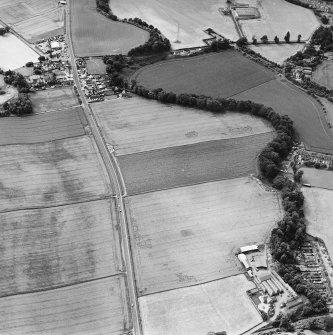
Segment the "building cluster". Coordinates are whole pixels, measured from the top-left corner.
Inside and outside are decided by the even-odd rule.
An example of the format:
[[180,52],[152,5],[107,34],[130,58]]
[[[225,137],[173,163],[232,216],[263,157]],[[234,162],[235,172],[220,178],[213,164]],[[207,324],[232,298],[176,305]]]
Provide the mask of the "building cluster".
[[328,13],[333,13],[333,4],[329,2],[317,0],[300,0],[303,2],[301,3],[307,4],[311,7],[310,8],[317,10],[321,12]]
[[45,54],[48,54],[51,59],[53,58],[64,59],[68,59],[68,49],[67,45],[65,41],[65,36],[63,35],[57,35],[57,36],[46,39],[41,40],[36,43],[35,44],[36,47]]
[[315,166],[313,167],[323,168],[331,170],[333,170],[333,156],[329,154],[315,152],[311,151],[302,148],[296,151],[295,152],[293,158],[295,163],[300,166],[303,165],[310,167]]
[[301,82],[305,79],[303,78],[308,78],[310,79],[312,75],[312,69],[313,68],[309,67],[296,66],[291,70],[292,76],[297,82]]
[[77,58],[76,62],[80,83],[88,102],[94,102],[103,101],[106,95],[111,95],[115,93],[108,87],[108,75],[98,75],[88,74],[87,70],[86,61],[84,58]]

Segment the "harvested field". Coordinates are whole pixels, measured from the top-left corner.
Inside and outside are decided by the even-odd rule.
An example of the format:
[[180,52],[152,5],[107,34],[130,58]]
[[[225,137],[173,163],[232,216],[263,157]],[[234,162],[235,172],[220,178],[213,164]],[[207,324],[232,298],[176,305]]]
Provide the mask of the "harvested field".
[[128,322],[127,309],[125,299],[122,293],[125,290],[122,278],[115,277],[100,280],[82,284],[44,292],[9,297],[0,299],[0,332],[3,334],[76,334],[80,335],[85,334],[93,335],[108,334],[117,335],[125,333],[128,326]]
[[291,56],[302,50],[304,48],[305,44],[283,44],[275,45],[269,44],[265,45],[261,44],[259,44],[254,46],[250,44],[249,48],[258,53],[259,53],[266,58],[278,64],[282,65],[285,60]]
[[90,137],[86,136],[38,144],[2,146],[0,148],[0,211],[8,211],[28,208],[47,207],[102,198],[110,194],[110,188],[107,181],[105,169],[94,143]]
[[326,87],[331,90],[333,89],[333,80],[332,76],[333,68],[333,62],[331,61],[325,61],[317,67],[313,74],[312,79],[312,80],[321,85]]
[[143,322],[143,331],[145,335],[153,334],[166,335],[183,334],[200,335],[209,333],[211,331],[218,331],[222,330],[226,331],[228,335],[238,335],[262,322],[262,318],[253,305],[247,295],[245,291],[255,287],[254,283],[247,280],[244,275],[238,275],[198,286],[179,289],[143,297],[139,299],[140,306]]
[[333,191],[319,188],[307,188],[303,187],[302,191],[305,197],[305,217],[307,221],[307,230],[310,235],[316,236],[324,240],[331,258],[333,258],[333,231],[332,227],[333,207],[332,205],[333,201]]
[[176,59],[158,63],[145,67],[137,72],[132,77],[145,87],[154,89],[160,87],[168,91],[172,91],[176,93],[186,93],[207,94],[212,96],[227,97],[231,96],[262,84],[275,78],[272,72],[234,51],[228,51],[182,59]]
[[309,39],[315,29],[319,27],[320,25],[319,21],[311,9],[307,9],[287,2],[283,0],[261,0],[259,3],[255,0],[248,0],[247,2],[259,8],[261,19],[249,20],[243,20],[239,21],[246,37],[250,40],[255,35],[258,39],[265,34],[268,36],[269,40],[273,40],[276,35],[282,40],[288,31],[290,32],[290,41],[296,41],[299,33],[302,35],[302,39]]
[[103,59],[97,58],[91,58],[93,59],[89,59],[86,61],[87,69],[88,74],[106,74],[106,64],[104,64]]
[[277,112],[281,114],[287,114],[294,122],[294,126],[301,139],[310,150],[322,152],[333,153],[333,134],[328,126],[321,106],[312,98],[296,87],[280,80],[274,80],[252,89],[232,97],[237,100],[250,100],[270,106]]
[[101,200],[72,205],[30,210],[0,213],[2,244],[2,256],[0,260],[1,271],[0,282],[0,296],[4,296],[39,290],[44,290],[116,274],[120,263],[116,249],[116,238],[113,233],[113,229],[110,200]]
[[252,173],[256,173],[256,156],[270,140],[274,139],[275,133],[273,132],[272,132],[237,138],[232,138],[224,140],[210,141],[194,144],[144,152],[135,154],[120,156],[118,158],[125,181],[127,191],[129,195],[144,193],[158,190],[207,182],[217,180],[246,176]]
[[121,155],[150,150],[174,146],[191,144],[206,141],[240,137],[273,131],[262,119],[253,117],[249,115],[237,113],[228,113],[219,115],[196,109],[183,107],[175,105],[162,104],[158,102],[138,97],[134,97],[130,99],[118,99],[110,101],[97,103],[92,105],[99,124],[108,143],[112,144],[116,151],[117,155]]
[[76,56],[101,56],[109,54],[118,54],[122,53],[126,54],[132,48],[145,43],[149,37],[149,33],[146,31],[129,24],[112,21],[96,11],[96,0],[75,0],[70,1],[71,11],[71,17],[72,35],[74,51]]
[[[172,47],[176,49],[183,48],[200,46],[204,45],[202,40],[211,37],[203,31],[210,27],[220,34],[232,40],[238,40],[238,35],[235,26],[231,17],[223,15],[219,13],[219,8],[227,6],[226,0],[211,0],[204,2],[197,0],[186,1],[168,0],[155,0],[157,1],[142,0],[139,2],[135,0],[129,0],[125,2],[121,0],[111,0],[110,5],[114,13],[121,18],[138,17],[156,27],[170,40]],[[177,36],[178,22],[179,24],[179,39],[180,43],[175,43]]]
[[0,60],[1,68],[6,71],[10,69],[13,70],[17,68],[21,67],[30,61],[37,62],[39,55],[25,44],[19,39],[11,33],[9,33],[2,36],[0,36]]
[[144,295],[205,282],[230,276],[244,271],[234,254],[237,248],[245,244],[263,241],[281,215],[278,196],[275,192],[267,192],[253,179],[246,177],[215,182],[157,192],[126,198],[126,204],[139,295]]
[[301,170],[303,170],[304,174],[302,178],[302,183],[307,183],[314,187],[316,187],[333,190],[333,171],[310,168],[302,167]]
[[32,103],[34,108],[34,112],[37,113],[44,112],[52,110],[63,109],[79,105],[76,97],[72,87],[61,87],[59,88],[49,89],[47,90],[39,91],[29,94]]
[[79,115],[81,107],[71,109],[46,113],[19,118],[13,117],[1,119],[0,126],[0,145],[37,143],[62,139],[72,137],[80,136],[85,134]]

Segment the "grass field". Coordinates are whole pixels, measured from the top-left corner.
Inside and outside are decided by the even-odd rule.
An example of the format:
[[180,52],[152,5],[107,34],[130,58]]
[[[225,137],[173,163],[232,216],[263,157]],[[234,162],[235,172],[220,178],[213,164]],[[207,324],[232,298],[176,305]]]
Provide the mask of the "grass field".
[[143,330],[145,335],[152,334],[167,335],[182,334],[201,335],[206,334],[210,331],[226,331],[228,335],[238,335],[262,322],[261,317],[247,296],[245,291],[256,287],[253,283],[247,280],[244,275],[239,275],[205,284],[200,285],[193,287],[179,289],[143,297],[139,298],[139,302],[143,321]]
[[62,111],[58,111],[18,118],[11,117],[9,118],[3,118],[0,123],[0,145],[15,144],[19,144],[38,143],[46,141],[52,141],[72,137],[80,136],[85,134],[79,115],[81,107]]
[[258,53],[259,53],[266,58],[281,65],[286,59],[295,54],[299,51],[301,51],[305,45],[306,44],[283,44],[275,45],[269,44],[265,45],[261,44],[259,45],[255,45],[257,46],[250,45],[249,48]]
[[[19,39],[15,36],[9,33],[2,36],[0,36],[0,63],[1,69],[5,70],[5,71],[10,69],[13,70],[17,68],[21,67],[30,61],[37,62],[39,55],[30,48]],[[0,9],[1,12],[1,6]]]
[[118,277],[115,277],[91,282],[80,285],[76,285],[50,291],[10,297],[0,299],[0,333],[5,334],[75,334],[80,335],[85,334],[94,335],[107,334],[118,335],[126,333],[126,329],[128,326],[127,310],[122,292],[124,291],[124,284],[122,279]]
[[226,277],[244,271],[234,254],[237,248],[245,244],[263,241],[270,231],[280,216],[279,202],[276,193],[264,191],[254,180],[246,177],[157,192],[126,198],[132,247],[138,288],[141,295],[177,288]]
[[333,190],[333,171],[325,170],[319,170],[314,168],[310,168],[302,167],[304,174],[302,178],[302,182],[310,184],[311,186]]
[[89,59],[86,61],[87,69],[87,73],[90,74],[106,74],[106,64],[104,64],[103,59],[99,58],[91,58],[93,59]]
[[61,87],[57,88],[39,91],[30,94],[30,99],[33,105],[34,111],[36,113],[59,109],[63,109],[79,105],[76,97],[72,87]]
[[126,53],[134,47],[145,43],[149,37],[149,33],[132,25],[113,21],[100,14],[96,10],[96,0],[74,0],[70,2],[71,10],[71,19],[72,35],[74,50],[76,56],[100,56],[110,54],[115,54]]
[[[261,15],[261,19],[251,20],[241,20],[240,22],[244,33],[249,40],[253,38],[251,37],[255,35],[258,39],[265,34],[271,41],[277,35],[282,41],[288,30],[290,33],[290,39],[294,41],[297,40],[298,33],[302,35],[302,39],[308,39],[314,31],[320,24],[312,10],[303,8],[303,7],[291,4],[283,0],[260,0],[258,9],[259,9]],[[257,6],[258,2],[253,0],[249,2]]]
[[294,126],[299,135],[301,140],[305,143],[307,147],[315,151],[333,153],[333,134],[328,126],[321,106],[313,99],[295,87],[279,80],[274,80],[232,97],[237,100],[250,100],[270,106],[276,111],[281,114],[288,114],[294,122]]
[[[238,35],[235,26],[231,17],[219,14],[218,8],[227,7],[226,0],[211,0],[204,2],[197,0],[186,1],[168,0],[155,0],[157,1],[141,0],[140,2],[133,0],[129,0],[125,2],[120,0],[111,0],[110,5],[114,13],[122,18],[135,17],[139,17],[158,28],[170,41],[175,49],[205,45],[202,40],[210,36],[202,32],[209,27],[226,37],[233,40],[238,40]],[[182,43],[173,43],[177,40],[177,36],[178,22],[179,24],[179,41]]]
[[130,99],[118,99],[106,102],[94,103],[92,107],[94,111],[107,142],[113,145],[118,155],[128,154],[138,152],[175,146],[195,143],[212,140],[226,139],[232,137],[239,137],[261,133],[268,132],[272,130],[263,120],[247,115],[236,113],[227,113],[222,115],[218,115],[205,111],[173,105],[162,104],[158,102],[138,97],[134,97]]
[[111,275],[117,273],[121,264],[117,250],[116,239],[113,235],[110,200],[101,200],[72,205],[30,210],[0,213],[2,243],[0,264],[1,268],[0,285],[0,296],[11,295],[26,292],[49,289],[64,285],[74,284]]
[[322,238],[324,241],[330,254],[331,258],[333,258],[333,232],[332,225],[333,209],[332,205],[333,201],[333,191],[319,188],[307,188],[303,187],[302,191],[305,197],[305,217],[307,221],[307,230],[309,234]]
[[270,140],[274,139],[275,133],[271,132],[245,137],[214,141],[210,141],[189,145],[144,152],[135,154],[120,156],[118,158],[125,181],[126,188],[129,195],[144,193],[163,189],[167,189],[180,186],[190,185],[229,178],[234,178],[246,176],[252,173],[256,174],[256,156]]
[[110,189],[106,177],[106,173],[94,143],[90,137],[86,136],[38,144],[2,146],[0,148],[0,211],[8,211],[26,208],[52,206],[97,199],[110,194]]
[[321,85],[326,87],[331,90],[333,89],[333,80],[332,76],[333,66],[333,62],[331,61],[325,61],[317,67],[313,74],[312,80]]
[[234,51],[226,51],[221,53],[217,53],[189,58],[168,61],[151,65],[140,70],[132,77],[145,87],[154,89],[160,87],[168,91],[172,91],[176,93],[189,93],[204,94],[208,93],[212,96],[227,97],[244,91],[257,86],[274,79],[274,74],[263,67]]

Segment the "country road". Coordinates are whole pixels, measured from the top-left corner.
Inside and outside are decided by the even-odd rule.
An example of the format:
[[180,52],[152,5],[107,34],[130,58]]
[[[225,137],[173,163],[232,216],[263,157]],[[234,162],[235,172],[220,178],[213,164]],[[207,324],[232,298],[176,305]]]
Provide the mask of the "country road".
[[117,202],[118,212],[118,222],[121,228],[122,240],[122,254],[125,265],[125,271],[127,275],[127,281],[131,320],[132,320],[133,334],[137,335],[141,335],[141,325],[136,288],[135,279],[133,260],[129,238],[128,224],[125,212],[125,208],[123,198],[126,195],[122,177],[114,156],[112,152],[109,152],[107,145],[101,133],[93,113],[81,89],[76,65],[74,52],[71,35],[71,18],[70,14],[71,8],[71,2],[68,3],[66,11],[66,34],[71,65],[72,65],[74,81],[82,102],[82,106],[93,136],[95,140],[103,160],[113,188]]

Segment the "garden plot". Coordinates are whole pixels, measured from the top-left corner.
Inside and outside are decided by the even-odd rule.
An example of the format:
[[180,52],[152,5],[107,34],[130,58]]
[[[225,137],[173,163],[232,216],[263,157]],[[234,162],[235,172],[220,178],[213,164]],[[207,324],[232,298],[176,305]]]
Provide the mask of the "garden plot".
[[24,117],[14,117],[2,118],[0,124],[0,145],[38,143],[47,141],[51,141],[84,135],[85,132],[80,119],[81,107],[71,109],[40,114],[35,114]]
[[254,135],[230,139],[204,142],[194,144],[150,151],[127,155],[119,156],[118,158],[125,181],[126,188],[129,195],[137,194],[176,187],[201,183],[218,180],[247,176],[252,173],[256,173],[256,159],[258,154],[265,146],[269,142],[275,137],[275,132]]
[[5,334],[75,334],[80,335],[84,334],[95,335],[106,334],[117,335],[126,333],[129,326],[125,296],[125,285],[121,277],[113,277],[49,291],[15,296],[0,299],[0,333]]
[[72,87],[60,87],[46,90],[38,91],[30,94],[29,96],[34,108],[34,112],[38,113],[40,112],[44,112],[52,110],[63,109],[79,105],[76,97]]
[[121,265],[117,249],[116,237],[113,232],[113,219],[111,215],[111,207],[109,199],[57,207],[0,213],[0,231],[2,242],[0,264],[1,268],[0,283],[0,297],[27,292],[50,289],[66,285],[78,283],[111,275],[117,273]]
[[113,21],[109,19],[96,11],[96,0],[73,0],[70,2],[71,10],[71,20],[73,44],[75,55],[79,57],[86,56],[101,56],[109,54],[118,54],[122,53],[126,54],[129,50],[146,42],[149,38],[149,33],[145,30],[136,27],[132,25]]
[[187,286],[222,278],[245,271],[235,256],[236,249],[243,245],[256,242],[262,242],[269,234],[276,221],[281,217],[281,212],[277,193],[265,191],[256,181],[249,178],[239,178],[156,192],[126,198],[126,204],[139,296]]
[[239,21],[245,35],[250,41],[254,35],[259,40],[264,35],[268,36],[269,40],[273,40],[276,35],[282,40],[288,31],[290,32],[290,41],[296,41],[300,33],[303,39],[309,39],[315,29],[321,25],[312,10],[303,8],[303,7],[295,5],[283,0],[265,0],[255,1],[251,0],[247,2],[253,3],[256,7],[257,5],[261,15],[260,19],[248,20],[243,20]]
[[247,280],[244,275],[238,275],[209,283],[191,287],[168,291],[139,298],[140,309],[141,311],[144,335],[156,334],[163,335],[185,334],[198,335],[206,334],[212,331],[226,331],[228,335],[238,335],[262,322],[262,318],[253,305],[247,295],[246,291],[255,287],[254,283]]
[[206,141],[240,137],[262,133],[271,132],[272,128],[267,125],[262,119],[253,117],[247,114],[233,113],[228,113],[220,115],[197,109],[180,107],[182,106],[162,104],[158,102],[137,97],[129,99],[117,99],[110,101],[92,104],[92,107],[107,142],[113,145],[117,155],[121,155],[150,150],[196,143]]
[[305,217],[307,221],[307,230],[310,235],[316,236],[322,239],[325,243],[327,247],[329,254],[333,260],[333,231],[332,227],[333,209],[332,205],[333,201],[333,191],[319,188],[302,188],[302,191],[305,197]]
[[333,68],[333,62],[331,61],[324,61],[322,64],[318,65],[316,69],[313,74],[312,80],[321,85],[324,86],[328,89],[332,90],[333,88],[333,80],[332,76]]
[[0,151],[0,211],[8,211],[29,208],[56,206],[62,204],[80,202],[97,199],[110,195],[110,187],[106,177],[106,171],[93,141],[90,137],[86,136],[38,144],[1,146]]
[[39,55],[19,39],[11,33],[8,33],[3,36],[0,36],[0,68],[6,71],[10,69],[13,70],[20,67],[24,65],[28,62],[37,62]]
[[[226,0],[221,1],[217,0],[202,1],[198,0],[185,1],[169,0],[159,0],[155,1],[143,0],[139,2],[135,0],[130,0],[125,2],[121,0],[110,0],[110,6],[113,13],[122,18],[137,17],[158,28],[170,41],[174,49],[200,46],[205,45],[202,40],[211,37],[203,31],[208,28],[212,28],[218,33],[232,40],[238,40],[237,30],[231,17],[220,14],[219,8],[226,8],[227,4]],[[179,23],[179,36],[177,36],[178,26]],[[174,42],[178,39],[180,43]]]

